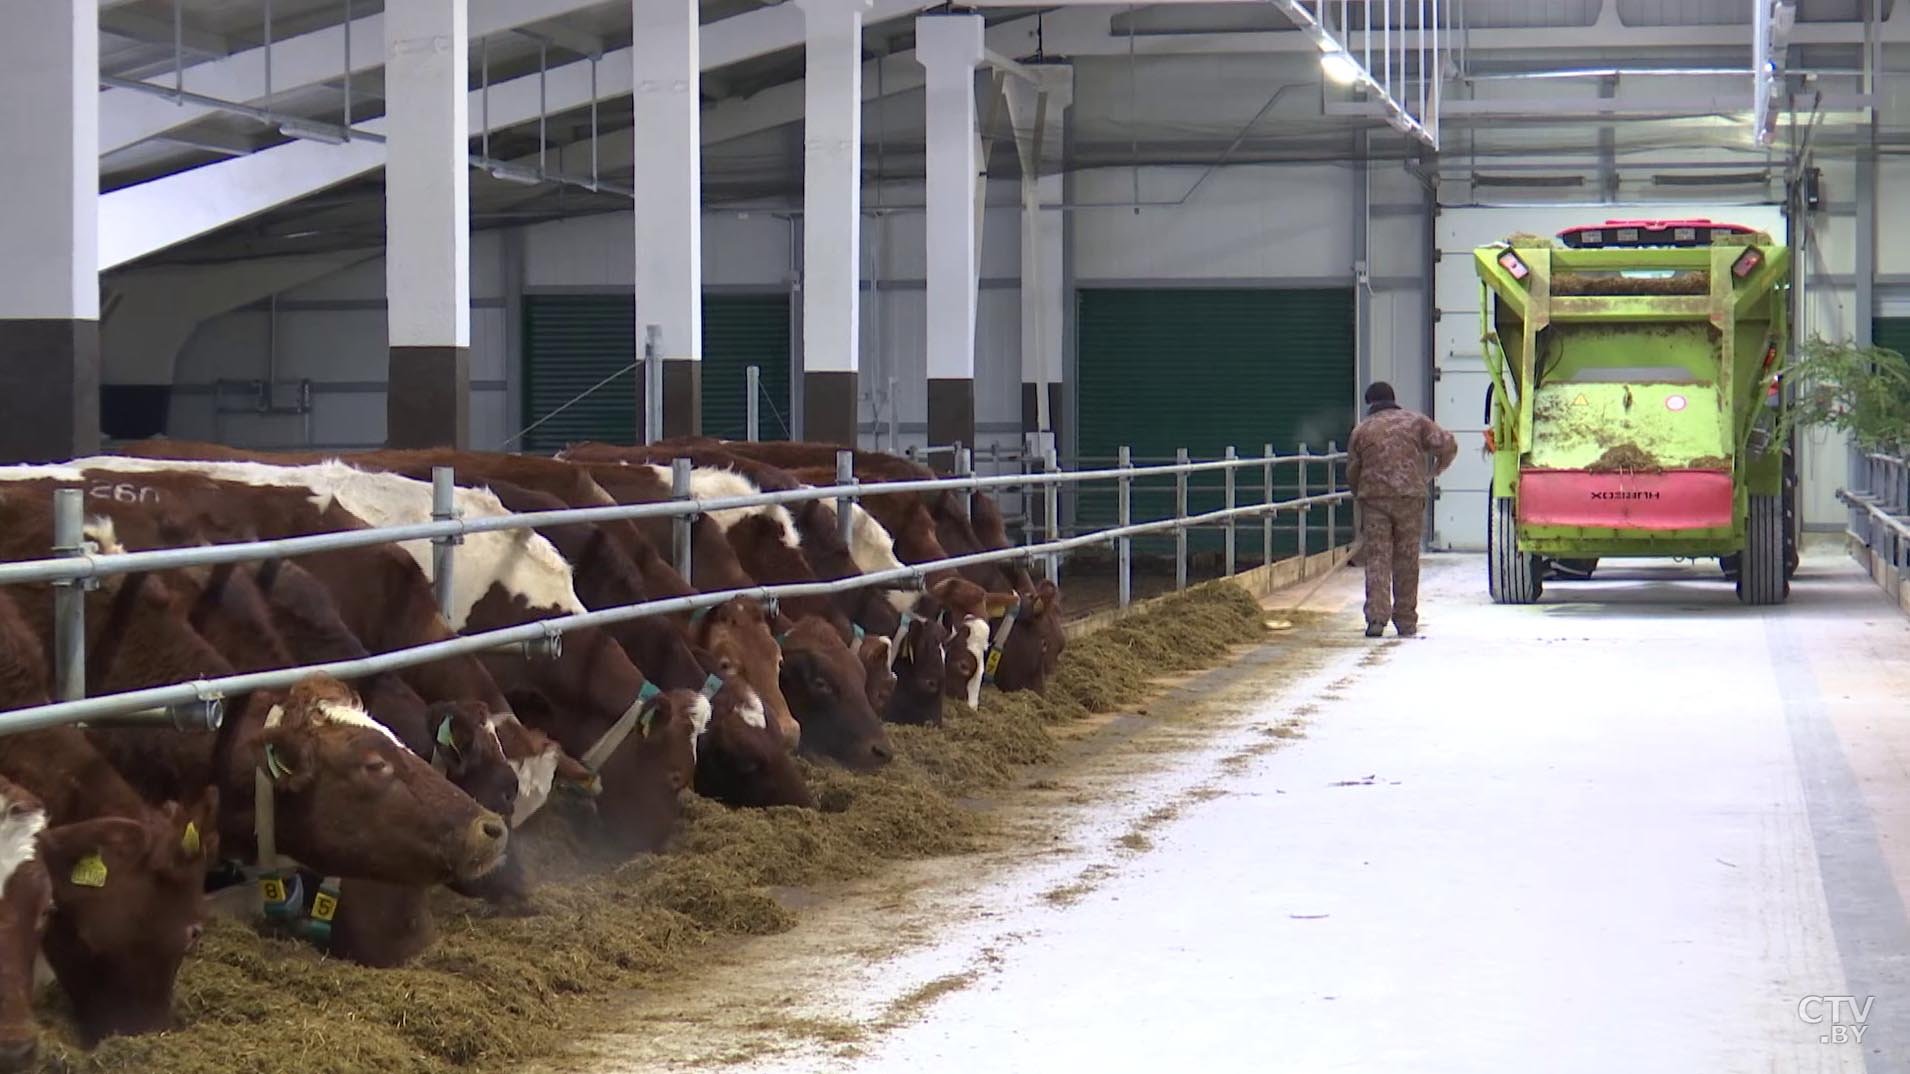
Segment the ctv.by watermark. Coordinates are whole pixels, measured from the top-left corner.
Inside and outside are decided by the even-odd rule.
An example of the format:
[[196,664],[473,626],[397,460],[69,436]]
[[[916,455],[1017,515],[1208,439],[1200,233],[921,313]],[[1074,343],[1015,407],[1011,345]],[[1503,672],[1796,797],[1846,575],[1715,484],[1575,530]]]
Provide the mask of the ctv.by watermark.
[[1824,1030],[1818,1039],[1824,1044],[1860,1044],[1868,1027],[1867,1021],[1876,997],[1834,996],[1809,995],[1799,999],[1797,1010],[1800,1021]]

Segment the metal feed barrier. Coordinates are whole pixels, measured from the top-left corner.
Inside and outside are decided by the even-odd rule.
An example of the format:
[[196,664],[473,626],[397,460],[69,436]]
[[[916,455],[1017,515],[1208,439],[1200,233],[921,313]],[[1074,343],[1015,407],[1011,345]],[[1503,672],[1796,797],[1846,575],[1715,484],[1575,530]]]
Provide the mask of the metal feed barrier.
[[[1276,455],[1269,449],[1263,457],[1239,458],[1231,447],[1220,461],[1183,460],[1173,465],[1137,467],[1127,462],[1113,469],[1064,472],[1050,466],[1041,473],[976,476],[966,449],[959,450],[957,477],[863,485],[854,478],[852,453],[839,452],[837,485],[706,500],[690,496],[690,460],[678,459],[671,468],[676,499],[652,503],[533,512],[467,519],[455,513],[455,474],[442,466],[432,472],[432,522],[259,541],[107,554],[92,553],[83,538],[84,506],[80,489],[56,489],[52,558],[0,564],[0,585],[46,583],[54,585],[56,702],[0,713],[0,735],[78,723],[168,725],[184,729],[216,730],[222,719],[224,698],[257,690],[284,689],[315,673],[350,681],[443,659],[501,649],[556,652],[568,631],[716,606],[739,596],[763,599],[831,595],[869,587],[920,588],[929,572],[1007,561],[1042,561],[1051,580],[1066,553],[1111,543],[1118,548],[1120,606],[1131,604],[1132,539],[1173,530],[1178,536],[1177,589],[1187,585],[1186,531],[1196,527],[1223,527],[1227,533],[1228,573],[1232,574],[1238,522],[1260,516],[1267,562],[1271,562],[1276,515],[1294,511],[1300,556],[1307,553],[1306,528],[1314,507],[1327,514],[1330,548],[1338,505],[1352,498],[1339,480],[1344,453]],[[1044,541],[823,582],[766,585],[650,601],[562,616],[353,659],[227,676],[86,698],[84,594],[102,578],[151,571],[257,562],[413,540],[433,542],[434,589],[441,611],[448,603],[457,547],[468,534],[534,529],[542,526],[665,517],[674,519],[673,562],[686,578],[691,572],[690,530],[695,516],[721,510],[835,500],[846,542],[853,520],[849,507],[864,494],[1041,488],[1047,504]],[[1113,482],[1119,499],[1118,526],[1061,538],[1053,508],[1061,487]],[[1180,492],[1173,517],[1133,523],[1130,495],[1137,479],[1172,476]],[[1274,469],[1282,465],[1325,466],[1331,476],[1319,493],[1310,494],[1303,475],[1298,496],[1275,500]],[[1226,476],[1226,504],[1219,510],[1188,514],[1186,488],[1192,475],[1218,472]],[[1242,469],[1262,470],[1263,502],[1239,505],[1235,476]]]
[[1860,542],[1895,570],[1900,581],[1910,578],[1910,468],[1903,457],[1871,452],[1863,457],[1865,488],[1839,490],[1838,496],[1850,507],[1849,537]]

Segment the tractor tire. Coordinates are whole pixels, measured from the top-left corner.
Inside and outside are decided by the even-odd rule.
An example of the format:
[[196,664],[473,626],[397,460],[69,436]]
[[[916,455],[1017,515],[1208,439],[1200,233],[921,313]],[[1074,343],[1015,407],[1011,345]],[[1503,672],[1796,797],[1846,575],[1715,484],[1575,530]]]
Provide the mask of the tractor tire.
[[1775,605],[1783,602],[1788,596],[1786,529],[1781,496],[1753,495],[1749,499],[1746,546],[1740,558],[1737,585],[1738,598],[1747,605]]
[[1510,498],[1491,497],[1488,508],[1487,549],[1489,593],[1493,601],[1499,604],[1532,604],[1542,595],[1544,567],[1538,556],[1519,552],[1516,545],[1516,502]]

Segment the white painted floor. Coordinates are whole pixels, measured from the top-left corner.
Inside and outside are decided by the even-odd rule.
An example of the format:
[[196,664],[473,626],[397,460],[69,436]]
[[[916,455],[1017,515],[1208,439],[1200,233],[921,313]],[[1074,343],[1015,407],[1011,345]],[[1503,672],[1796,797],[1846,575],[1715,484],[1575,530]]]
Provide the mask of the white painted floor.
[[[1029,900],[986,931],[1016,937],[975,985],[942,998],[919,1021],[863,1044],[854,1059],[814,1054],[764,1069],[940,1072],[1423,1071],[1482,1072],[1849,1072],[1910,1070],[1910,979],[1897,838],[1910,811],[1910,628],[1834,549],[1808,559],[1790,605],[1744,610],[1710,567],[1649,567],[1552,590],[1538,607],[1490,606],[1477,558],[1432,557],[1426,567],[1422,639],[1390,643],[1385,661],[1361,668],[1357,651],[1264,707],[1276,719],[1323,693],[1306,736],[1231,779],[1227,796],[1195,806],[1151,835],[1156,847],[1066,910]],[[1860,1025],[1849,1009],[1807,998],[1874,995],[1860,1043],[1836,1043]],[[1351,583],[1322,593],[1358,628]],[[952,929],[943,961],[976,944]]]

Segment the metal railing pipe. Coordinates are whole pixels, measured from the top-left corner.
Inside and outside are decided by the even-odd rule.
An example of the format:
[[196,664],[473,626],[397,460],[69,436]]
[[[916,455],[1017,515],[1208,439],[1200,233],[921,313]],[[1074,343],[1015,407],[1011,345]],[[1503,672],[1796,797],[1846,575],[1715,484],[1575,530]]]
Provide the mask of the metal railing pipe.
[[196,704],[260,690],[283,690],[312,675],[325,674],[345,681],[392,672],[447,658],[485,653],[505,647],[547,645],[565,633],[658,615],[691,612],[744,596],[764,600],[831,595],[875,586],[922,585],[927,573],[1066,552],[1173,529],[1212,524],[1311,502],[1333,504],[1346,497],[1346,493],[1334,493],[1275,505],[1251,505],[1184,518],[1134,524],[1037,545],[980,552],[832,581],[770,585],[663,599],[572,614],[462,636],[372,656],[269,671],[261,671],[0,712],[0,734],[16,733],[174,706]]
[[[1044,498],[1045,534],[1048,544],[1060,538],[1059,484],[1044,484]],[[1052,582],[1059,584],[1061,559],[1060,555],[1051,555],[1047,558],[1044,570],[1045,577]],[[1049,446],[1044,454],[1043,463],[1043,474],[1053,474],[1059,470],[1055,447]]]
[[[1182,521],[1186,519],[1189,508],[1188,496],[1189,488],[1188,448],[1181,448],[1176,451],[1177,465],[1175,472],[1176,484],[1175,520]],[[1176,526],[1176,558],[1175,579],[1177,591],[1184,591],[1188,585],[1189,534],[1186,525]]]
[[[1118,607],[1128,608],[1132,600],[1132,539],[1127,537],[1117,539],[1118,579]],[[1132,480],[1124,474],[1118,481],[1118,525],[1123,528],[1132,524],[1131,502]],[[1119,448],[1119,464],[1122,471],[1132,470],[1130,447],[1124,445]]]
[[[448,535],[432,539],[433,572],[432,583],[438,610],[448,617],[450,613],[454,564],[454,547],[463,541],[461,536]],[[457,517],[455,498],[456,485],[453,467],[437,466],[432,468],[432,517],[435,522],[449,522]]]
[[[1275,498],[1274,452],[1273,445],[1269,443],[1263,449],[1264,470],[1263,475],[1263,503],[1272,504]],[[1268,512],[1262,519],[1263,557],[1262,562],[1263,566],[1271,564],[1274,560],[1274,512]],[[1302,496],[1304,487],[1302,482]]]
[[[1296,554],[1303,564],[1308,556],[1308,528],[1310,521],[1310,510],[1302,509],[1296,512]],[[1299,497],[1304,498],[1308,493],[1310,485],[1309,467],[1304,462],[1299,468],[1299,482],[1296,492]],[[1302,458],[1309,454],[1306,444],[1300,444],[1299,449]],[[1328,547],[1332,546],[1333,535],[1329,531],[1328,540]]]
[[[695,515],[678,515],[673,517],[672,529],[674,564],[679,575],[687,582],[692,577],[692,540]],[[678,502],[692,499],[692,461],[685,457],[672,460],[672,495]]]
[[[1236,523],[1231,517],[1226,525],[1224,544],[1224,567],[1223,574],[1230,576],[1236,573],[1237,562],[1236,553],[1237,544]],[[1237,506],[1235,472],[1232,468],[1225,471],[1224,498],[1224,506],[1231,510]],[[1224,459],[1231,461],[1238,457],[1236,448],[1230,445],[1225,448]]]
[[[863,485],[854,482],[852,471],[846,484],[710,499],[667,500],[638,504],[528,512],[243,542],[98,555],[93,554],[0,564],[0,585],[106,577],[120,574],[259,561],[447,536],[706,513],[721,510],[802,503],[823,499],[852,500],[864,495],[895,495],[938,490],[972,491],[1134,478],[1189,474],[1261,464],[1261,459],[1212,462],[1119,469],[914,480]],[[1297,456],[1275,458],[1275,464],[1334,461],[1345,457],[1337,454],[1304,460]]]
[[760,367],[752,364],[746,368],[746,408],[745,439],[751,442],[759,441],[759,417]]
[[[845,546],[853,548],[853,532],[854,528],[853,511],[855,499],[850,493],[844,491],[837,498],[836,506],[840,536]],[[842,450],[837,453],[836,464],[837,486],[839,490],[848,490],[858,482],[854,474],[853,451]]]
[[[65,702],[85,697],[86,656],[85,595],[90,586],[87,580],[73,579],[56,584],[54,595],[54,651],[56,696]],[[53,522],[53,550],[57,556],[78,557],[87,554],[84,532],[83,492],[75,487],[55,490]]]

